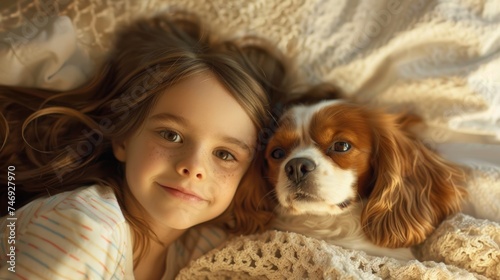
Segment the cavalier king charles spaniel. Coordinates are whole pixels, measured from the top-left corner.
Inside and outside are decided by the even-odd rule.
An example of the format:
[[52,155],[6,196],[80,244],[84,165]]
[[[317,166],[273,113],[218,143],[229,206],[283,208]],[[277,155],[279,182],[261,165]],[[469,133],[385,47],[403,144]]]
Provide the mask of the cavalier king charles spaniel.
[[466,192],[464,188],[465,172],[462,168],[446,161],[422,143],[410,129],[418,120],[416,116],[391,114],[341,99],[318,101],[306,94],[304,98],[294,101],[279,119],[274,135],[270,138],[265,151],[266,177],[273,186],[278,205],[275,228],[311,236],[345,248],[362,250],[371,255],[392,257],[403,260],[414,259],[409,247],[423,242],[444,219],[459,211]]

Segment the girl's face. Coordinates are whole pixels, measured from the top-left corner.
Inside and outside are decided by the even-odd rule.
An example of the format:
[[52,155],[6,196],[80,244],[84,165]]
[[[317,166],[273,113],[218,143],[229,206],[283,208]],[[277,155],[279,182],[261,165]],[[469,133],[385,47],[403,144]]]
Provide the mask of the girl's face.
[[228,207],[243,176],[250,164],[256,140],[256,130],[250,118],[239,104],[211,73],[192,76],[165,91],[150,112],[141,128],[125,141],[113,143],[114,152],[117,159],[126,163],[126,181],[133,195],[155,222],[172,229],[185,229],[197,224],[213,219],[219,215]]

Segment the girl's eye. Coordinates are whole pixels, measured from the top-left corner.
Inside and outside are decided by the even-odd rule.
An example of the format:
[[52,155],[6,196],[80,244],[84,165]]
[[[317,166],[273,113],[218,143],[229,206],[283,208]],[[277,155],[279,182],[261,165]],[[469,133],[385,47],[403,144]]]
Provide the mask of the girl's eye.
[[160,132],[160,136],[161,136],[167,140],[167,141],[177,143],[182,143],[182,139],[180,135],[177,133],[171,130],[164,130]]
[[232,161],[236,160],[234,156],[230,153],[224,150],[218,150],[214,152],[215,156],[216,156],[221,159],[225,161]]
[[330,148],[329,150],[335,152],[339,152],[341,153],[349,151],[351,148],[351,144],[347,142],[335,142]]

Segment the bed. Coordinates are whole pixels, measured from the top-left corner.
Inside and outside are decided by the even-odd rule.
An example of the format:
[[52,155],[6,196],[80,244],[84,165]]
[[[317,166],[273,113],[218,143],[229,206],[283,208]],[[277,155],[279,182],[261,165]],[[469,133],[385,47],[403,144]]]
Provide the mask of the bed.
[[425,0],[407,1],[385,0],[368,1],[328,0],[259,0],[255,1],[195,0],[128,0],[124,1],[98,0],[21,1],[3,0],[0,7],[0,84],[31,86],[60,90],[77,87],[88,79],[109,49],[114,29],[138,17],[152,15],[168,9],[186,9],[200,14],[216,28],[221,27],[228,35],[251,34],[269,39],[287,55],[295,59],[298,72],[305,83],[333,82],[346,94],[360,101],[398,109],[410,109],[422,116],[428,127],[419,134],[429,144],[449,159],[471,167],[472,173],[468,186],[470,197],[464,211],[446,220],[427,241],[413,249],[419,260],[403,262],[394,259],[369,256],[362,252],[345,249],[294,233],[273,231],[232,239],[194,261],[179,273],[178,279],[216,278],[249,279],[500,279],[500,3],[495,0]]

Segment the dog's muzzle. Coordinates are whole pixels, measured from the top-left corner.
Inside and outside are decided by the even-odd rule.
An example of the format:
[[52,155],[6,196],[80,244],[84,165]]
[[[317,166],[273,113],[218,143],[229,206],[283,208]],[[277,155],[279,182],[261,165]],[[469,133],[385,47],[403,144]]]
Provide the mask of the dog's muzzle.
[[311,160],[310,159],[301,157],[302,158],[294,158],[288,161],[285,166],[285,171],[286,175],[290,180],[296,184],[297,184],[304,180],[304,179],[311,171],[315,170],[316,166],[316,164]]

